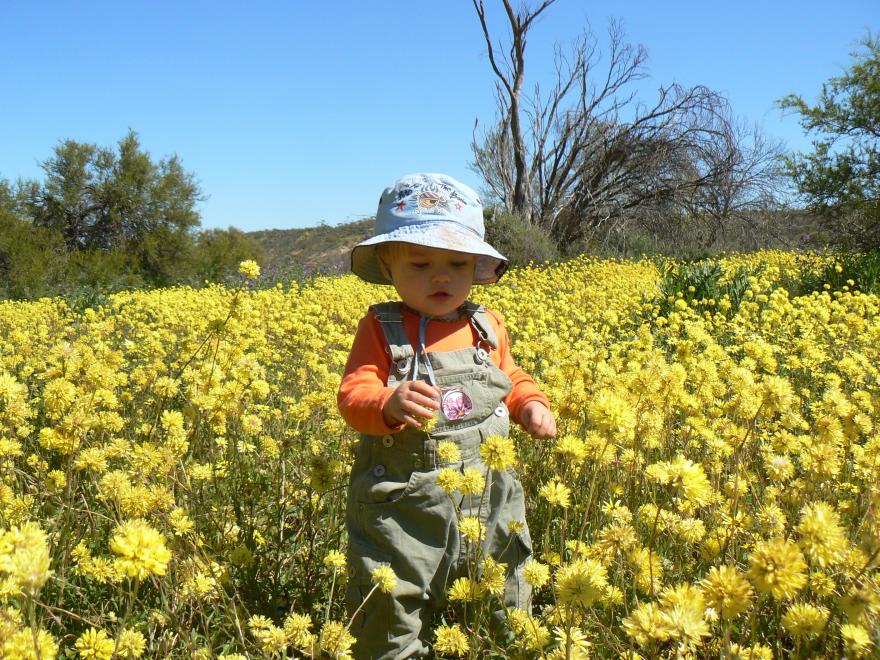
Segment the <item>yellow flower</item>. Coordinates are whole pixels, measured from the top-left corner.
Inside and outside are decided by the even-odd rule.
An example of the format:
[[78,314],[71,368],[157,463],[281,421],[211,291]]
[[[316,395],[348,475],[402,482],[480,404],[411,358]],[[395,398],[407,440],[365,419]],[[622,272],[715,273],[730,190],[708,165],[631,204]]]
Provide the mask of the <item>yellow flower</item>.
[[478,584],[469,578],[463,577],[457,579],[448,587],[447,592],[448,597],[451,601],[470,602],[478,600],[480,596],[480,590]]
[[486,557],[482,566],[482,573],[480,577],[480,587],[483,592],[499,597],[503,596],[505,585],[507,564],[498,562],[493,557]]
[[550,575],[549,566],[538,561],[534,560],[530,560],[524,565],[523,570],[524,578],[528,584],[535,588],[542,588],[549,580]]
[[489,469],[499,471],[507,470],[515,465],[517,459],[515,447],[512,439],[508,437],[496,436],[488,436],[480,447],[480,454],[484,462]]
[[472,467],[464,468],[460,488],[461,493],[465,495],[471,494],[476,495],[482,494],[485,488],[485,473],[480,469]]
[[473,543],[478,543],[484,539],[486,531],[478,516],[464,516],[459,521],[459,530],[464,538]]
[[338,550],[332,549],[326,554],[323,561],[324,565],[336,571],[344,569],[346,565],[346,559],[345,554]]
[[858,658],[866,656],[873,645],[870,634],[864,627],[850,624],[843,624],[840,629],[841,637],[844,643],[848,656]]
[[116,645],[115,641],[102,629],[90,628],[75,641],[75,646],[80,658],[99,660],[110,660],[114,652]]
[[590,559],[585,559],[572,562],[559,568],[555,581],[556,596],[560,603],[571,605],[589,606],[602,595],[607,586],[607,572],[604,566],[597,561]]
[[702,638],[711,635],[709,627],[705,620],[706,609],[702,591],[698,588],[686,583],[667,588],[660,596],[660,603],[667,621],[670,638],[676,639],[682,644],[688,647],[699,646],[702,642]]
[[708,605],[718,611],[724,619],[732,619],[751,607],[752,591],[751,586],[737,569],[732,566],[711,567],[707,576],[700,583]]
[[454,442],[448,441],[442,441],[438,443],[437,450],[437,455],[440,461],[447,464],[461,462],[461,453],[459,447]]
[[446,467],[440,469],[437,475],[436,480],[437,485],[448,495],[450,495],[461,488],[464,480],[462,474],[455,469]]
[[792,598],[807,583],[806,564],[801,553],[795,544],[783,538],[778,538],[768,541],[759,542],[750,556],[748,577],[757,590],[762,593],[769,593],[776,599]]
[[308,649],[316,640],[315,635],[311,632],[312,622],[311,616],[305,614],[291,613],[285,619],[283,628],[291,645],[299,649]]
[[50,569],[50,557],[46,534],[37,523],[25,522],[19,527],[15,526],[7,531],[0,532],[0,572],[8,574],[9,578],[22,590],[31,593],[35,592],[43,586],[52,573]]
[[470,649],[470,645],[467,637],[457,623],[452,625],[441,625],[435,629],[435,639],[434,650],[439,653],[445,655],[450,655],[454,657],[463,657]]
[[239,265],[238,273],[249,279],[257,279],[260,275],[260,268],[256,261],[252,260],[244,260]]
[[379,591],[383,593],[390,594],[397,584],[397,576],[391,567],[387,565],[380,565],[372,569],[371,574],[371,580],[373,584],[377,586]]
[[126,575],[141,580],[152,574],[157,575],[164,575],[171,555],[165,544],[165,538],[145,521],[141,519],[131,519],[116,527],[109,546],[118,556],[116,563],[120,570]]
[[802,510],[800,522],[796,528],[800,537],[798,543],[809,559],[822,567],[836,564],[840,562],[847,547],[847,540],[846,533],[841,523],[839,514],[829,505],[824,502],[815,502],[805,506]]
[[350,650],[356,640],[348,631],[345,625],[340,622],[334,621],[328,621],[322,628],[320,635],[321,641],[321,649],[328,653],[333,657],[342,657]]
[[554,479],[540,487],[539,492],[540,496],[547,500],[550,504],[559,506],[564,509],[569,507],[571,503],[571,489],[558,479]]
[[782,625],[792,636],[812,638],[820,634],[824,628],[830,612],[825,608],[809,604],[796,604],[791,606],[782,618]]
[[117,651],[117,655],[121,658],[139,658],[143,655],[146,645],[146,641],[142,633],[136,630],[126,628],[119,634]]
[[628,617],[623,620],[623,626],[625,633],[639,645],[646,646],[654,642],[662,642],[668,640],[671,632],[667,617],[656,603],[642,603]]
[[0,636],[0,657],[7,658],[11,660],[55,660],[59,649],[58,644],[49,632],[43,629],[33,630],[26,628],[22,630],[17,630],[6,636]]

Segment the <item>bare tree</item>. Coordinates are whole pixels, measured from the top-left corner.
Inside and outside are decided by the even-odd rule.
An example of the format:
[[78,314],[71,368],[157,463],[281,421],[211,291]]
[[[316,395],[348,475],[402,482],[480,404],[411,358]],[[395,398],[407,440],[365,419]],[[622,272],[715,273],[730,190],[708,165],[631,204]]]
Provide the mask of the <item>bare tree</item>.
[[498,86],[499,102],[508,109],[504,114],[504,121],[509,132],[514,168],[512,180],[513,187],[511,204],[512,208],[531,223],[532,213],[530,174],[527,162],[528,156],[525,139],[521,125],[520,103],[522,86],[524,78],[526,35],[534,20],[556,0],[544,0],[535,10],[529,10],[524,7],[518,12],[514,11],[509,0],[502,0],[511,30],[511,42],[507,56],[499,63],[495,51],[487,24],[483,0],[473,0],[483,31],[487,46],[489,59],[494,72],[499,81]]
[[779,238],[772,222],[765,222],[770,214],[778,214],[782,209],[782,200],[786,182],[779,166],[785,150],[782,141],[768,138],[759,127],[724,113],[718,116],[714,139],[701,143],[691,154],[691,163],[701,183],[679,201],[689,218],[704,225],[702,247],[709,248],[717,246],[734,231],[741,234],[735,242],[740,245],[751,239]]
[[[704,186],[715,185],[717,199],[727,175],[729,191],[736,179],[742,190],[753,189],[771,156],[759,149],[744,155],[736,141],[742,134],[732,129],[727,101],[705,86],[685,87],[673,84],[660,87],[654,104],[641,103],[636,97],[635,83],[645,78],[646,49],[628,43],[618,22],[610,22],[605,58],[589,26],[569,50],[556,46],[554,80],[546,93],[537,83],[528,97],[522,94],[526,36],[534,20],[552,1],[515,13],[505,0],[511,42],[506,54],[500,42],[494,46],[481,0],[474,0],[497,81],[498,120],[480,139],[475,128],[472,144],[474,156],[473,166],[505,209],[547,229],[559,243],[568,244],[603,232],[618,231],[633,218],[657,218],[682,204],[707,204],[712,194],[696,195]],[[755,161],[745,175],[742,159],[745,155]]]

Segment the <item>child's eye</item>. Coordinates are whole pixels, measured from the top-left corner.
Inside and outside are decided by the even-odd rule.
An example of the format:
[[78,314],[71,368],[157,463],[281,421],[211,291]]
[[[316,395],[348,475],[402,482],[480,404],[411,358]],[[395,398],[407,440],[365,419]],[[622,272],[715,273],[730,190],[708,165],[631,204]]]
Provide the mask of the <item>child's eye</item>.
[[428,264],[424,262],[411,262],[411,264],[410,264],[412,268],[420,270],[425,268]]
[[451,263],[452,267],[458,269],[465,268],[468,264],[468,262],[464,261],[457,261]]

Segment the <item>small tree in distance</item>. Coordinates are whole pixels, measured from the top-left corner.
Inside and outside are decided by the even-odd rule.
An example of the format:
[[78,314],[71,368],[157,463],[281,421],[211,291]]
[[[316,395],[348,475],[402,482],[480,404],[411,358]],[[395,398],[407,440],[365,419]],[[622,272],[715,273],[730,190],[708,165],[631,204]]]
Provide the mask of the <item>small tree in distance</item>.
[[853,52],[851,66],[840,76],[831,78],[824,83],[816,105],[810,105],[799,95],[788,95],[779,102],[781,108],[797,111],[803,129],[818,136],[813,142],[814,152],[793,154],[785,160],[785,169],[793,179],[800,194],[810,208],[826,217],[831,223],[832,235],[840,236],[845,244],[863,248],[877,248],[880,243],[880,37],[868,35],[860,43],[864,50]]

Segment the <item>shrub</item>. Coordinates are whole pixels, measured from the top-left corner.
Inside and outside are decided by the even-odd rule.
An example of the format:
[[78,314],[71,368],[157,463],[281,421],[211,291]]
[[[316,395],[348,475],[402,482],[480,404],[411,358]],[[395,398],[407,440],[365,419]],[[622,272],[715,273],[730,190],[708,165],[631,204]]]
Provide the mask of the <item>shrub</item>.
[[500,252],[508,258],[511,266],[524,266],[530,263],[538,264],[553,260],[559,256],[557,247],[545,230],[540,227],[529,224],[519,216],[514,214],[487,209],[486,240]]

